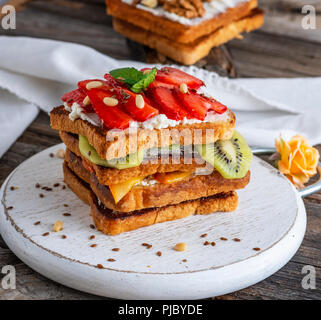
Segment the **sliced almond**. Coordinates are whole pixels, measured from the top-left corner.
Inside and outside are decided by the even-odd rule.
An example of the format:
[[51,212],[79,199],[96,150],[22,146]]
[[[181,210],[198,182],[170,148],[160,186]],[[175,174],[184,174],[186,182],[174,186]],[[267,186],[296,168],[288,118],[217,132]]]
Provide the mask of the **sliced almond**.
[[53,230],[54,232],[58,232],[62,230],[63,228],[63,222],[58,220],[55,224],[54,223]]
[[177,243],[174,247],[173,249],[177,251],[184,251],[188,248],[187,247],[186,243],[182,242],[184,243]]
[[188,92],[188,88],[186,84],[184,83],[183,82],[180,86],[180,92],[184,94]]
[[94,88],[98,88],[102,86],[103,83],[99,81],[90,81],[92,82],[88,82],[86,85],[86,89],[89,90]]
[[144,99],[142,95],[138,94],[136,97],[135,101],[137,108],[141,109],[145,108],[144,107],[145,102]]
[[158,5],[158,1],[156,0],[142,0],[141,3],[141,4],[150,8],[154,8]]
[[86,96],[83,101],[83,104],[86,105],[90,105],[91,103],[91,102],[88,96]]
[[103,100],[104,104],[108,106],[116,106],[118,104],[118,100],[115,98],[109,97],[105,97]]

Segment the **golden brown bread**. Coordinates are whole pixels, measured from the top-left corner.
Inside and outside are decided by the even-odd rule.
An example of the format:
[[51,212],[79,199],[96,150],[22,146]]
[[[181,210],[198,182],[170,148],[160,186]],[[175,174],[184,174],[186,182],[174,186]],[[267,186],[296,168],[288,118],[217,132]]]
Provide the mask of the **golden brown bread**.
[[[130,147],[133,147],[133,143],[137,142],[137,150],[147,149],[155,147],[164,147],[173,144],[179,144],[184,145],[208,143],[214,142],[218,140],[223,140],[230,139],[233,135],[235,124],[235,116],[232,111],[227,110],[224,119],[213,122],[206,122],[189,125],[179,125],[174,128],[149,130],[145,129],[138,129],[138,133],[129,134],[126,130],[121,133],[125,135],[125,139],[117,138],[111,141],[106,141],[106,136],[114,132],[103,127],[95,126],[85,120],[77,119],[73,121],[69,119],[69,112],[65,110],[62,105],[53,109],[50,113],[50,122],[53,129],[69,132],[75,134],[80,134],[87,137],[90,144],[94,147],[101,158],[108,160],[124,156],[130,153]],[[208,129],[213,129],[213,134],[209,135],[207,133]],[[118,152],[124,152],[121,154]]]
[[[128,179],[140,176],[147,176],[152,175],[158,172],[160,173],[164,172],[183,171],[194,172],[198,168],[202,168],[206,166],[206,163],[201,164],[200,162],[195,161],[195,157],[193,156],[190,164],[184,164],[184,157],[180,157],[180,164],[170,162],[173,162],[169,159],[169,164],[162,163],[160,158],[157,159],[157,163],[144,163],[137,167],[119,170],[114,168],[109,168],[97,165],[91,163],[91,166],[94,171],[97,178],[100,184],[105,185],[120,183],[128,180]],[[84,159],[80,152],[79,147],[79,142],[78,137],[63,131],[59,132],[61,139],[68,149],[78,156]]]
[[82,179],[86,182],[90,184],[91,189],[104,205],[109,209],[121,212],[129,212],[154,207],[160,207],[183,202],[189,200],[199,199],[198,198],[211,196],[215,194],[228,192],[243,188],[249,183],[250,177],[250,171],[243,179],[225,179],[216,171],[209,175],[198,175],[170,184],[165,184],[159,183],[148,186],[136,185],[116,204],[108,186],[105,186],[99,183],[95,175],[90,173],[83,167],[81,158],[67,150],[65,159],[70,169]]
[[75,174],[68,166],[66,160],[63,164],[64,181],[69,188],[82,200],[89,205],[91,197],[95,196],[94,195],[91,190],[89,184]]
[[119,0],[106,0],[107,4],[107,10],[108,14],[128,22],[148,31],[158,34],[178,43],[190,43],[203,36],[211,33],[221,27],[229,24],[233,21],[238,20],[246,15],[257,6],[257,0],[253,0],[240,2],[240,4],[233,8],[229,8],[224,12],[213,18],[192,26],[187,26],[177,22],[167,19],[163,17],[154,15],[146,10],[142,10],[133,6],[128,5]]
[[93,194],[88,185],[81,180],[77,175],[71,171],[65,162],[63,166],[64,176],[64,181],[76,195],[90,205],[91,209],[91,214],[97,229],[106,234],[114,235],[159,223],[183,218],[193,214],[207,214],[219,211],[234,211],[237,207],[238,201],[236,192],[229,192],[224,194],[220,194],[210,197],[180,203],[159,208],[146,209],[125,214],[111,211],[98,202],[97,197]]
[[174,60],[186,65],[191,65],[207,55],[213,47],[215,47],[225,43],[239,36],[243,32],[249,32],[262,26],[264,19],[264,14],[262,10],[258,9],[253,9],[249,15],[222,27],[216,30],[211,33],[198,38],[192,42],[188,43],[182,43],[176,42],[165,37],[150,31],[148,31],[118,18],[113,18],[113,26],[115,30],[130,39],[145,45],[156,50],[160,53]]
[[231,193],[217,195],[212,197],[183,202],[175,205],[171,205],[159,208],[154,208],[140,212],[137,212],[126,217],[121,217],[114,219],[110,219],[110,215],[106,215],[106,211],[103,211],[101,206],[98,205],[97,198],[91,198],[91,212],[96,228],[106,234],[114,235],[159,223],[180,219],[192,215],[196,215],[200,214],[204,215],[220,211],[223,212],[228,212],[236,210],[238,202],[237,194],[234,192],[229,192]]

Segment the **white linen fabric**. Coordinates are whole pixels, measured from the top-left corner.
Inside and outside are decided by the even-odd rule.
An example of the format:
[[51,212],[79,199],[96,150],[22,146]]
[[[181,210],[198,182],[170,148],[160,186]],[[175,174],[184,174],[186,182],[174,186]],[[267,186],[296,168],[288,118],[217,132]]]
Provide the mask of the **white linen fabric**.
[[[133,61],[119,61],[102,54],[91,48],[78,44],[42,39],[0,36],[0,158],[23,132],[35,118],[39,109],[49,112],[53,108],[61,103],[60,98],[62,94],[75,88],[79,80],[91,78],[103,78],[104,74],[113,69],[128,66],[142,68],[150,65]],[[215,98],[225,104],[235,112],[237,120],[237,128],[245,137],[250,146],[273,147],[274,141],[280,134],[287,140],[296,134],[302,134],[313,144],[321,143],[321,78],[269,79],[230,79],[221,77],[214,73],[193,66],[180,68],[204,80],[208,90]]]

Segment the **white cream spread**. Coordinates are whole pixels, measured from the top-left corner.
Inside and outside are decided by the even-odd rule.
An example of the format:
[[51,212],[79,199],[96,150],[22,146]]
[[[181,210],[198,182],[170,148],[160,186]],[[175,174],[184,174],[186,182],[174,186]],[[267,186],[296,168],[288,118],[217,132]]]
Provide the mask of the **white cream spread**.
[[203,121],[198,119],[189,119],[185,118],[182,120],[177,121],[175,120],[170,119],[164,114],[160,114],[150,119],[143,122],[131,122],[130,124],[130,128],[136,128],[152,130],[155,129],[163,129],[180,125],[184,125],[210,122],[223,121],[227,119],[227,113],[219,114],[216,113],[211,111],[207,115]]
[[[213,0],[210,2],[204,2],[203,5],[206,14],[202,17],[194,18],[189,19],[170,12],[164,10],[160,5],[155,8],[150,8],[141,4],[137,4],[136,7],[149,12],[156,16],[161,16],[184,25],[191,26],[199,24],[204,21],[211,19],[220,14],[224,12],[229,8],[235,7],[242,2],[246,2],[250,0]],[[134,0],[123,0],[121,1],[129,5],[132,5]]]
[[70,106],[65,102],[64,105],[65,110],[69,111],[69,119],[73,121],[79,118],[80,118],[83,120],[85,120],[92,124],[96,126],[100,126],[102,125],[102,121],[100,119],[97,114],[93,113],[85,113],[83,112],[83,108],[81,108],[79,104],[75,102]]
[[158,181],[154,179],[149,179],[147,178],[143,180],[135,185],[135,186],[139,185],[140,186],[151,186],[159,183]]

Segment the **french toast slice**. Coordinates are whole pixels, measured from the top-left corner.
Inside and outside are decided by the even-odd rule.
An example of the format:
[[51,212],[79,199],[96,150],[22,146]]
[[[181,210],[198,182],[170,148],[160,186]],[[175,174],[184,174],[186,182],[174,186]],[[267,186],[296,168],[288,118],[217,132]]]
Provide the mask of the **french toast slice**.
[[237,194],[233,191],[195,200],[190,200],[177,204],[170,205],[158,208],[153,208],[124,213],[111,210],[107,208],[102,204],[91,190],[89,185],[74,173],[68,166],[65,161],[63,165],[64,179],[65,182],[78,197],[90,205],[92,216],[97,229],[108,235],[114,235],[159,223],[184,218],[190,215],[197,214],[208,214],[219,211],[224,212],[234,211],[237,207],[238,201]]
[[210,19],[203,20],[199,23],[194,25],[185,25],[179,22],[170,20],[164,17],[156,15],[149,11],[138,8],[132,5],[128,5],[120,0],[106,0],[107,4],[107,13],[115,17],[123,20],[135,26],[167,38],[172,41],[180,43],[190,43],[201,37],[212,33],[216,30],[223,26],[225,26],[247,15],[253,9],[257,7],[257,0],[241,1],[237,6],[230,8],[214,17]]
[[[132,133],[125,131],[121,132],[121,135],[124,139],[116,137],[120,133],[103,127],[96,126],[85,120],[79,119],[72,121],[69,117],[69,113],[62,105],[53,109],[50,113],[50,119],[51,127],[57,130],[85,136],[101,158],[108,160],[124,156],[130,153],[131,141],[135,142],[135,152],[155,147],[165,147],[174,144],[184,145],[210,143],[220,140],[227,140],[231,138],[233,134],[235,125],[235,116],[233,112],[228,109],[223,115],[217,115],[216,121],[210,122],[204,122],[191,124],[179,125],[165,129],[156,129],[150,130],[141,128]],[[207,134],[210,130],[213,134]],[[107,136],[112,139],[106,139]],[[117,153],[122,151],[122,154]]]
[[241,33],[252,31],[261,27],[264,21],[264,14],[262,10],[255,8],[248,15],[219,28],[211,33],[202,36],[188,43],[182,43],[171,40],[163,36],[134,25],[119,18],[113,18],[113,26],[115,30],[130,39],[156,50],[160,53],[176,61],[186,65],[191,65],[209,54],[210,50],[214,47],[219,46],[237,37],[241,37]]
[[243,179],[225,179],[216,171],[208,175],[193,175],[180,181],[168,184],[158,183],[148,185],[136,184],[120,201],[116,203],[112,194],[108,186],[100,184],[95,174],[89,172],[82,164],[82,159],[67,149],[65,159],[66,163],[71,170],[84,181],[89,184],[93,192],[108,209],[120,212],[129,212],[154,207],[160,207],[200,198],[244,188],[249,183],[250,177],[250,171]]
[[[200,169],[206,167],[206,163],[196,160],[197,155],[193,154],[188,162],[184,164],[184,157],[175,158],[173,162],[170,155],[168,158],[168,163],[162,163],[161,157],[158,157],[149,162],[144,161],[141,165],[132,168],[122,169],[110,168],[90,163],[91,168],[93,169],[100,184],[105,185],[124,182],[131,178],[142,176],[148,176],[157,173],[171,172],[178,171],[193,172],[197,169]],[[64,131],[60,131],[59,134],[62,141],[71,152],[86,161],[86,160],[82,155],[79,148],[79,141],[78,136],[68,133]],[[198,160],[201,160],[200,156]]]

